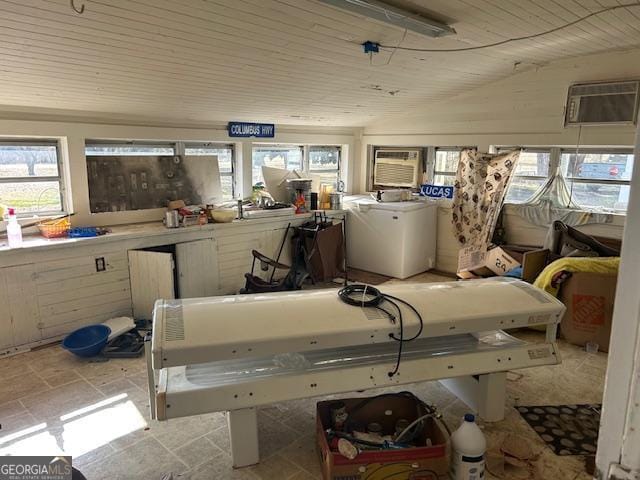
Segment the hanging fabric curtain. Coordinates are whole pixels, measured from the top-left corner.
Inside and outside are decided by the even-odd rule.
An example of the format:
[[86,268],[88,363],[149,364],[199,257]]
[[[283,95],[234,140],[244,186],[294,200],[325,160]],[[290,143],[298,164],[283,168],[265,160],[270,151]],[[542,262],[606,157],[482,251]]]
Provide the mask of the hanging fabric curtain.
[[590,223],[610,223],[614,220],[611,214],[587,211],[573,201],[571,193],[559,169],[528,201],[522,204],[514,204],[511,208],[530,223],[535,225],[547,227],[555,221],[559,220],[568,225],[575,226]]
[[580,206],[573,201],[571,193],[562,175],[557,171],[553,176],[546,181],[527,202],[521,205],[540,206],[547,205],[551,208],[580,208]]
[[456,177],[452,219],[454,233],[459,243],[463,246],[476,246],[483,249],[490,243],[511,177],[520,154],[519,150],[495,155],[480,153],[475,149],[466,149],[462,151]]

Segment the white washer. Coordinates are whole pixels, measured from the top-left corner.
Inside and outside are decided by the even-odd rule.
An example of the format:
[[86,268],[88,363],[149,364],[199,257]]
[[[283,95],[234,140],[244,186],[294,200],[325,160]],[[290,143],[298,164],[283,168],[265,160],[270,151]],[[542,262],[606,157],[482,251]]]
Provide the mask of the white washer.
[[347,260],[350,267],[403,279],[418,274],[435,267],[436,253],[437,201],[392,202],[386,203],[370,200],[361,200],[345,206],[350,210],[347,216]]

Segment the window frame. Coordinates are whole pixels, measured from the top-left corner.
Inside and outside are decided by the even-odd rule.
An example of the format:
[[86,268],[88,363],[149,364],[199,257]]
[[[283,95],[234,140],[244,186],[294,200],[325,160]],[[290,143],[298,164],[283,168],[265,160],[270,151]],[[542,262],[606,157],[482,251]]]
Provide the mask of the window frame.
[[[219,172],[220,177],[231,177],[232,191],[232,195],[231,199],[236,199],[238,194],[237,177],[237,159],[236,144],[228,142],[201,141],[163,141],[133,140],[129,141],[117,140],[99,140],[85,139],[85,158],[87,155],[87,147],[96,146],[127,147],[142,147],[146,146],[152,148],[163,147],[172,149],[174,153],[151,154],[139,153],[125,154],[122,156],[186,155],[186,148],[229,148],[231,151],[231,172]],[[109,153],[104,156],[117,155],[117,153]]]
[[6,139],[0,139],[0,145],[5,146],[42,146],[55,147],[56,154],[57,176],[13,177],[0,177],[0,183],[29,183],[52,182],[57,182],[59,186],[60,202],[61,210],[39,210],[35,212],[17,212],[17,218],[29,218],[56,215],[63,215],[68,213],[68,209],[66,194],[65,176],[63,170],[63,164],[61,156],[60,142],[56,139],[37,139],[33,140],[23,139],[16,140]]
[[[635,163],[635,153],[633,148],[598,148],[590,147],[588,148],[560,148],[557,161],[561,169],[562,154],[590,154],[609,155],[613,154],[632,155]],[[631,186],[631,179],[627,180],[616,180],[591,178],[593,179],[568,176],[568,171],[566,176],[562,173],[569,189],[572,189],[572,184],[593,184],[608,185]],[[624,210],[612,208],[600,207],[605,211],[615,214],[619,214],[626,215],[628,205]],[[590,211],[601,211],[598,207],[590,206],[583,206],[584,209]]]
[[[582,148],[578,149],[574,148],[560,148],[559,163],[557,164],[561,165],[562,154],[592,154],[609,155],[613,154],[630,155],[634,155],[634,149],[632,148],[627,149],[615,148],[602,149],[594,148]],[[624,180],[598,179],[594,178],[592,179],[569,176],[564,176],[565,181],[572,181],[575,183],[588,183],[620,185],[630,185],[631,180]]]
[[[254,150],[258,148],[268,148],[278,149],[278,148],[290,150],[298,147],[301,151],[301,162],[302,168],[300,173],[309,175],[314,174],[318,175],[335,173],[337,186],[342,180],[342,160],[343,150],[342,145],[336,144],[305,144],[293,143],[289,144],[285,143],[271,143],[257,142],[251,144],[251,177],[253,186],[253,175],[254,171],[253,156]],[[310,151],[314,147],[318,147],[322,148],[327,147],[336,148],[338,151],[338,166],[336,170],[314,170],[310,169],[310,161],[309,157]]]
[[[460,157],[462,150],[469,147],[445,146],[437,146],[433,148],[433,170],[432,177],[434,185],[440,185],[435,183],[437,176],[452,177],[455,184],[455,180],[457,173],[457,167],[455,171],[437,170],[437,154],[439,151],[452,152],[458,152],[458,156]],[[458,161],[459,163],[460,159],[459,157]]]
[[[320,144],[310,144],[308,145],[304,145],[303,165],[304,167],[303,171],[309,174],[326,175],[335,173],[336,181],[336,185],[340,184],[342,169],[342,145]],[[338,160],[336,169],[326,170],[315,170],[311,169],[310,153],[314,147],[319,148],[333,148],[337,149],[338,155]]]
[[[505,204],[520,205],[530,200],[533,196],[535,192],[528,198],[522,202],[516,202],[506,200],[514,180],[518,179],[531,180],[538,180],[542,182],[542,186],[552,176],[558,165],[558,156],[556,150],[559,150],[555,147],[542,147],[538,146],[534,147],[510,146],[500,146],[495,149],[496,154],[504,153],[516,150],[523,152],[536,153],[549,153],[549,162],[547,175],[519,175],[514,172],[511,177],[510,183],[505,195]],[[516,170],[518,165],[516,163]]]
[[[531,152],[549,152],[549,167],[547,176],[534,175],[513,175],[512,178],[535,179],[545,181],[549,180],[561,167],[562,157],[563,153],[604,154],[615,154],[634,155],[634,151],[633,147],[624,148],[616,147],[588,147],[582,148],[550,146],[535,146],[531,147],[521,146],[498,145],[493,147],[495,152],[499,153],[516,149]],[[561,172],[566,183],[568,184],[572,183],[595,184],[630,186],[631,180],[587,179],[566,176]],[[620,215],[626,215],[626,210],[602,208],[602,210],[597,207],[587,206],[582,206],[583,211],[604,211]],[[505,204],[515,205],[522,204],[505,200]]]

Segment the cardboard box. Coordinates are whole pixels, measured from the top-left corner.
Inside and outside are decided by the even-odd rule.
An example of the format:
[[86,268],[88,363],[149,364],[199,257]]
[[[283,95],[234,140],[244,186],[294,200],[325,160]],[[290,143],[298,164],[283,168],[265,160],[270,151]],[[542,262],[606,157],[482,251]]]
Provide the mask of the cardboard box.
[[522,279],[529,283],[533,283],[538,276],[542,271],[551,261],[551,252],[547,249],[537,249],[539,250],[534,250],[524,253],[522,262],[523,268]]
[[520,256],[519,254],[505,250],[500,247],[495,247],[487,251],[487,250],[473,246],[461,249],[459,253],[458,264],[458,276],[465,279],[501,275],[519,266],[520,262],[516,257]]
[[561,285],[559,298],[567,308],[566,312],[560,324],[561,335],[570,343],[582,346],[589,342],[594,342],[598,344],[601,351],[608,352],[617,279],[617,274],[606,274],[578,272],[574,274]]
[[[332,451],[327,440],[326,430],[331,428],[331,420],[330,405],[336,400],[319,402],[317,406],[316,431],[316,443],[324,480],[382,480],[386,479],[401,480],[441,480],[448,479],[450,457],[449,436],[440,423],[432,418],[427,419],[419,440],[424,447],[367,451],[360,452],[355,459],[350,460],[336,451]],[[384,433],[393,432],[398,419],[402,418],[412,421],[427,412],[422,404],[409,397],[393,396],[386,396],[374,399],[350,415],[351,420],[364,425],[374,421],[382,425]],[[354,407],[362,402],[364,398],[341,399],[349,413]],[[426,438],[431,438],[432,446],[426,446]]]

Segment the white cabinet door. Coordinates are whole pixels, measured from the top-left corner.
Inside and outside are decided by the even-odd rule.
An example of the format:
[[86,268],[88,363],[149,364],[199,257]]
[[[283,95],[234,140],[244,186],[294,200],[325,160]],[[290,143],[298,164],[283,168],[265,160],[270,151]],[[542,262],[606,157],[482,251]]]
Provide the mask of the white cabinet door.
[[[251,270],[252,258],[251,251],[254,249],[263,252],[265,246],[264,237],[264,232],[251,232],[239,234],[232,236],[221,236],[218,241],[218,260],[220,280],[220,294],[225,295],[237,293],[245,284],[244,274]],[[263,253],[269,255],[268,251]]]
[[128,254],[132,301],[134,318],[139,319],[152,319],[153,305],[157,299],[175,299],[174,280],[174,264],[172,254],[159,252],[130,250]]
[[180,298],[190,298],[214,296],[218,294],[219,286],[219,273],[216,242],[213,238],[176,244],[176,259],[178,278],[178,289]]
[[0,347],[4,351],[10,351],[12,347],[16,347],[41,340],[41,331],[39,327],[40,317],[37,298],[37,289],[35,281],[36,272],[33,264],[17,266],[0,269],[0,301],[3,306],[0,310]]

